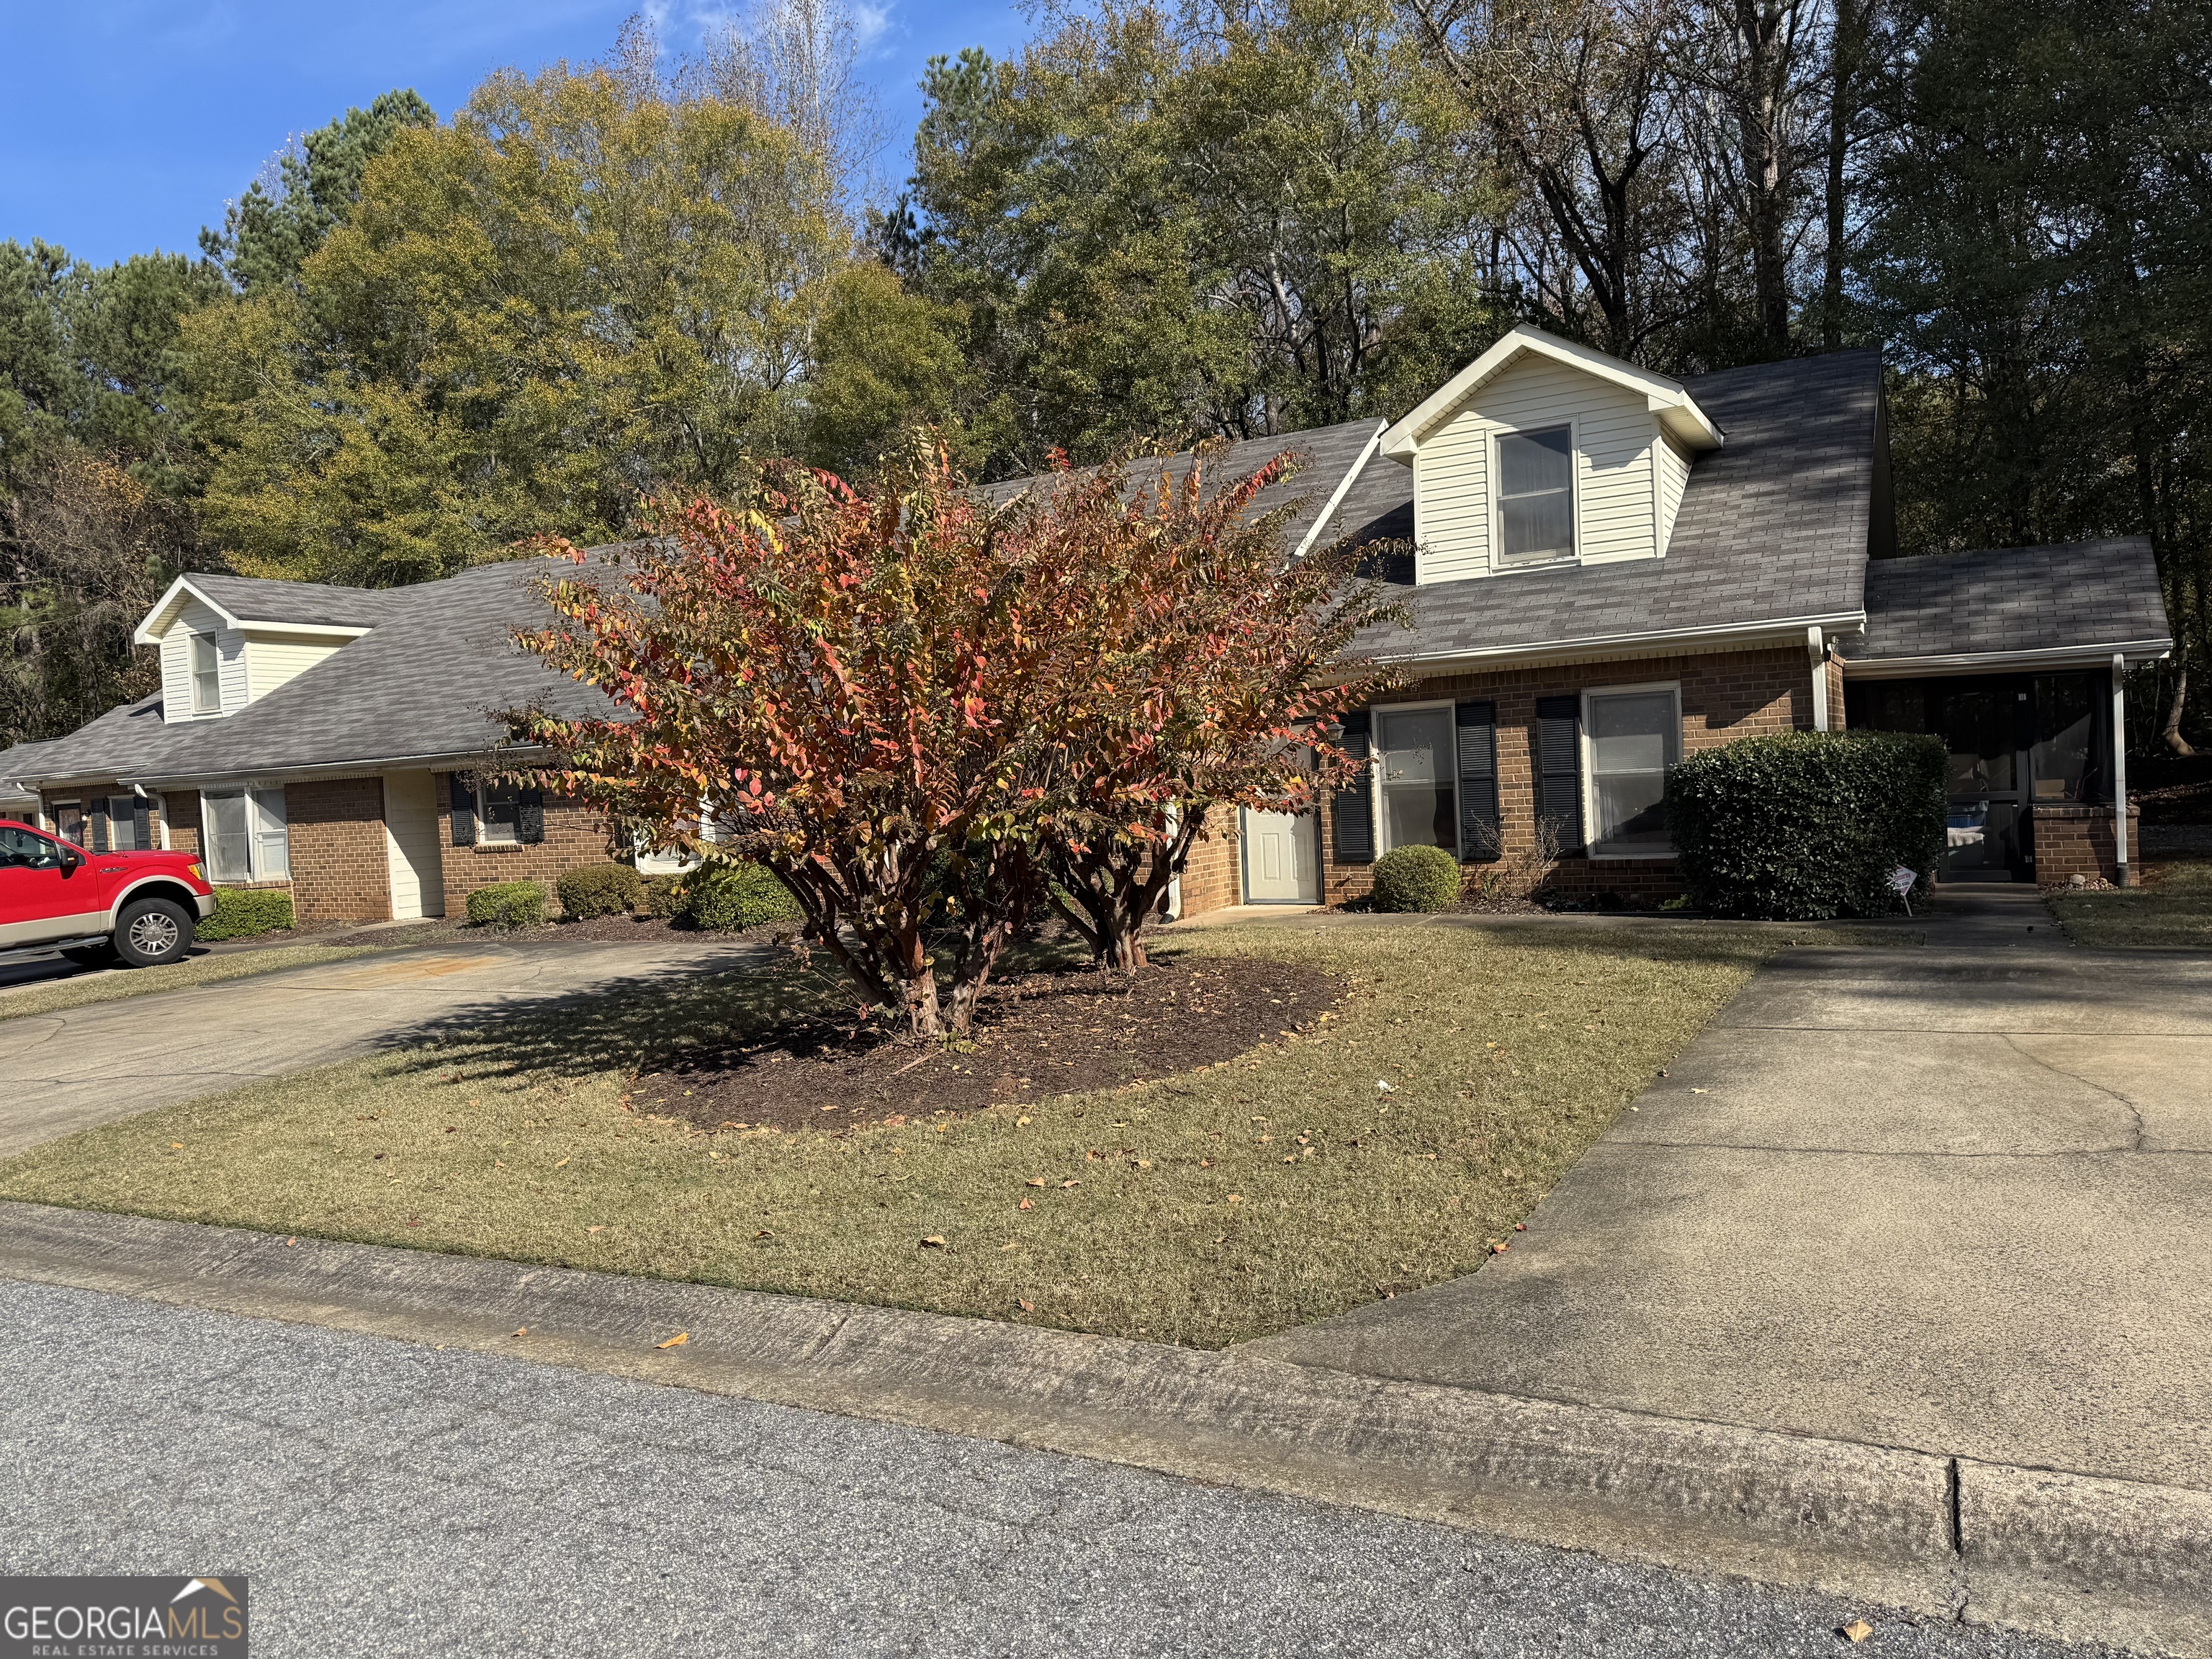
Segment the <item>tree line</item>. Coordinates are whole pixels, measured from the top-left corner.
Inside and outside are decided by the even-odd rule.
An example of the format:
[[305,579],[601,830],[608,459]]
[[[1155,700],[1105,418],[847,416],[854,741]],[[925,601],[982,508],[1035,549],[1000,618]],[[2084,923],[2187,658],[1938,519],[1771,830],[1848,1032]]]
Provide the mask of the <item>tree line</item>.
[[2204,436],[2212,258],[2212,11],[2144,0],[1054,0],[1018,51],[932,61],[909,176],[894,194],[872,178],[883,150],[837,0],[774,0],[720,41],[675,58],[636,22],[602,61],[494,76],[447,119],[398,91],[293,144],[188,255],[151,253],[94,270],[44,244],[0,243],[0,738],[53,735],[150,686],[127,628],[174,571],[206,567],[376,586],[435,578],[539,536],[613,539],[650,493],[743,496],[776,456],[866,477],[915,424],[932,425],[971,476],[1014,477],[1146,439],[1267,436],[1407,408],[1521,319],[1674,374],[1864,345],[1885,355],[1903,552],[2149,534],[2182,649],[2135,688],[2137,739],[2199,738],[2212,616],[2212,518]]

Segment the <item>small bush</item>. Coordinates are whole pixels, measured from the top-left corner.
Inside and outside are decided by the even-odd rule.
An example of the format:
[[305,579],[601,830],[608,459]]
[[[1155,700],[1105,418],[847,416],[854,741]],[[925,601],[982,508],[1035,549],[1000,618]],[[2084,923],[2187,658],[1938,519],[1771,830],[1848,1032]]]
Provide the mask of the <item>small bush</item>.
[[653,874],[641,878],[641,894],[637,907],[645,915],[665,920],[675,918],[681,914],[684,896],[681,878],[673,874]]
[[708,863],[683,878],[679,912],[696,927],[707,931],[737,931],[771,922],[798,920],[803,914],[787,890],[767,867],[750,860]]
[[628,914],[636,908],[644,891],[643,879],[632,866],[611,862],[581,866],[565,872],[557,880],[556,889],[564,915],[579,921]]
[[1788,732],[1744,739],[1688,758],[1668,770],[1667,814],[1682,875],[1694,903],[1716,915],[1781,920],[1812,920],[1892,913],[1902,905],[1888,881],[1899,866],[1916,871],[1923,892],[1944,843],[1948,766],[1942,740],[1920,734]]
[[1434,912],[1456,908],[1461,898],[1462,878],[1459,864],[1450,852],[1438,847],[1417,845],[1398,848],[1382,855],[1373,866],[1373,904],[1377,910],[1394,912]]
[[515,929],[544,922],[547,896],[544,887],[536,881],[519,880],[490,884],[469,894],[466,915],[472,925]]
[[291,929],[296,920],[290,894],[279,890],[218,888],[214,914],[198,923],[195,932],[198,940],[215,941],[251,937],[273,931]]

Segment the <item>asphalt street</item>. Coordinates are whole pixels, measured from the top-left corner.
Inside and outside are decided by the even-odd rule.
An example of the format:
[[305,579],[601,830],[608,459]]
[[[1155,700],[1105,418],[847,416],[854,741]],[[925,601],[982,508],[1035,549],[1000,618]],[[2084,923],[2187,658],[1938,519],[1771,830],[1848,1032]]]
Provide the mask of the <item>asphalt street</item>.
[[[9,1384],[0,1395],[0,1572],[245,1572],[251,1581],[257,1655],[655,1656],[699,1654],[1496,1656],[2067,1656],[2092,1651],[1735,1583],[1720,1582],[1042,1453],[465,1352],[24,1283],[0,1280]],[[1876,1631],[1856,1647],[1836,1632],[1863,1616]]]

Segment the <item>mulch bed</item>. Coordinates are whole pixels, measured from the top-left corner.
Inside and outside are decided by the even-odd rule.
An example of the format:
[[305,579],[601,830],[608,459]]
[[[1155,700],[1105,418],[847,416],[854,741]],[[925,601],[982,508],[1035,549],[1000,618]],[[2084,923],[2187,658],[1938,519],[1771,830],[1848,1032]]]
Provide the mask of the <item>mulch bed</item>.
[[1091,1091],[1146,1081],[1235,1057],[1287,1032],[1305,1029],[1340,999],[1346,988],[1336,977],[1275,960],[1199,958],[1158,963],[1133,976],[1102,975],[1086,969],[1030,975],[990,988],[976,1013],[970,1047],[925,1045],[820,1021],[788,1026],[744,1047],[682,1052],[636,1078],[626,1099],[630,1109],[712,1127],[828,1130]]

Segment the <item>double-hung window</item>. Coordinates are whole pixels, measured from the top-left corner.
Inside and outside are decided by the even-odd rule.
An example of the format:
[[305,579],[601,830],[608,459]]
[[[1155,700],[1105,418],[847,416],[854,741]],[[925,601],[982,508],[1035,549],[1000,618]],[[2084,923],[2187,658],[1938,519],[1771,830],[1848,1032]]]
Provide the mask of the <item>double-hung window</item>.
[[486,846],[511,846],[521,844],[520,807],[520,791],[514,784],[510,782],[479,784],[477,805],[478,824],[477,844]]
[[195,633],[188,637],[191,710],[196,714],[219,714],[221,708],[219,655],[216,639],[210,635]]
[[279,787],[243,788],[221,792],[202,792],[202,826],[204,844],[212,878],[219,882],[289,880],[288,828],[283,790]]
[[1507,566],[1570,559],[1575,555],[1572,428],[1565,425],[1540,430],[1501,434],[1498,438],[1499,562]]
[[1673,852],[1663,810],[1666,769],[1680,757],[1680,717],[1677,689],[1671,686],[1585,694],[1592,852],[1598,856],[1664,858]]
[[1457,769],[1453,708],[1448,707],[1376,711],[1374,733],[1383,831],[1380,851],[1411,845],[1434,845],[1458,854]]

